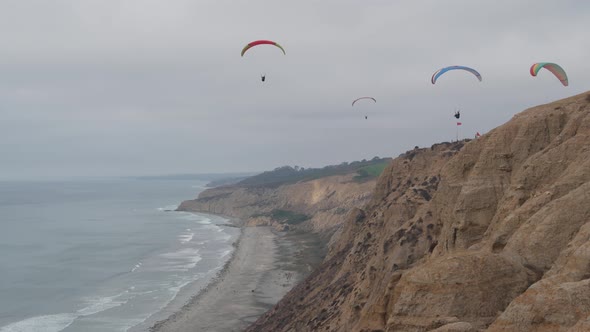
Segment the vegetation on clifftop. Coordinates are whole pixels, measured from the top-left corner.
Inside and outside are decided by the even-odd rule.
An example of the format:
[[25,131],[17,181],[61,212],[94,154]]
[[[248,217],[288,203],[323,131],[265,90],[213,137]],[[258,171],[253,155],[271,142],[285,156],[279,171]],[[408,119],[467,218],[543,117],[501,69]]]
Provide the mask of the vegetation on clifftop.
[[338,165],[332,165],[321,168],[305,168],[297,166],[283,166],[248,178],[239,182],[237,185],[244,187],[277,187],[281,185],[299,182],[300,181],[307,181],[329,176],[357,173],[358,180],[363,180],[373,178],[379,176],[383,170],[390,162],[392,158],[383,158],[375,157],[370,160],[355,161],[350,163],[344,162]]
[[389,164],[391,160],[387,160],[382,162],[366,166],[361,168],[357,171],[357,175],[353,178],[357,181],[364,181],[375,178],[379,177],[384,170]]
[[251,217],[255,218],[260,217],[268,217],[274,221],[282,224],[295,225],[303,222],[310,219],[311,217],[305,214],[299,213],[293,211],[280,209],[274,209],[267,213],[263,213],[253,214]]

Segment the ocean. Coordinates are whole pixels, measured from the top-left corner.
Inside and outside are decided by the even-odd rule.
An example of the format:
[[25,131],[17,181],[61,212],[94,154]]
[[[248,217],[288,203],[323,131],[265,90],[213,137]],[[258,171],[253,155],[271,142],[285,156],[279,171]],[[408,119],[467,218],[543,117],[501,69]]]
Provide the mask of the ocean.
[[141,331],[178,309],[212,280],[230,257],[241,230],[223,225],[229,221],[216,216],[173,211],[182,200],[193,198],[204,189],[205,181],[160,179],[111,178],[62,181],[0,182],[0,332],[41,331]]

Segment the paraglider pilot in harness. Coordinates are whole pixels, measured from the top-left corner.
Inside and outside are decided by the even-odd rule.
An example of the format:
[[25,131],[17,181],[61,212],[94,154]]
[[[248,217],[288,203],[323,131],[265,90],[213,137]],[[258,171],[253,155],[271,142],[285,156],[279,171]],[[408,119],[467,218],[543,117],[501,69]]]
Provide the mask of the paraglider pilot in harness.
[[261,74],[261,78],[262,82],[265,82],[265,76],[266,76],[264,73],[262,76]]
[[454,115],[455,118],[459,119],[460,117],[460,111],[457,110]]

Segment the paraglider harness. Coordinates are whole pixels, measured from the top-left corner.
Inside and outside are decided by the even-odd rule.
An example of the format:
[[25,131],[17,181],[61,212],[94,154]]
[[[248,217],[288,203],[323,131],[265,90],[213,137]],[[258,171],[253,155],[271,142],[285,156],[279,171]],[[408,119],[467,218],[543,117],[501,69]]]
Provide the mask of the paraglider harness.
[[454,115],[455,118],[458,119],[460,118],[460,111],[456,111]]
[[265,82],[265,76],[267,75],[263,74],[265,75],[261,75],[261,78],[262,82]]

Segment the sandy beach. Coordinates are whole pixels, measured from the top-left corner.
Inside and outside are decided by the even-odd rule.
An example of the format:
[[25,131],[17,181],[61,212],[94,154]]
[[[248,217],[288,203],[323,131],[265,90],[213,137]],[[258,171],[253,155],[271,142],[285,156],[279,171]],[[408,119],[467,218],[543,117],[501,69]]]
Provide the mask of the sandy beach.
[[232,258],[218,278],[179,311],[168,318],[155,324],[150,330],[154,332],[182,331],[242,331],[276,303],[299,281],[307,275],[322,259],[319,241],[315,236],[306,234],[286,234],[273,232],[270,227],[245,227]]

